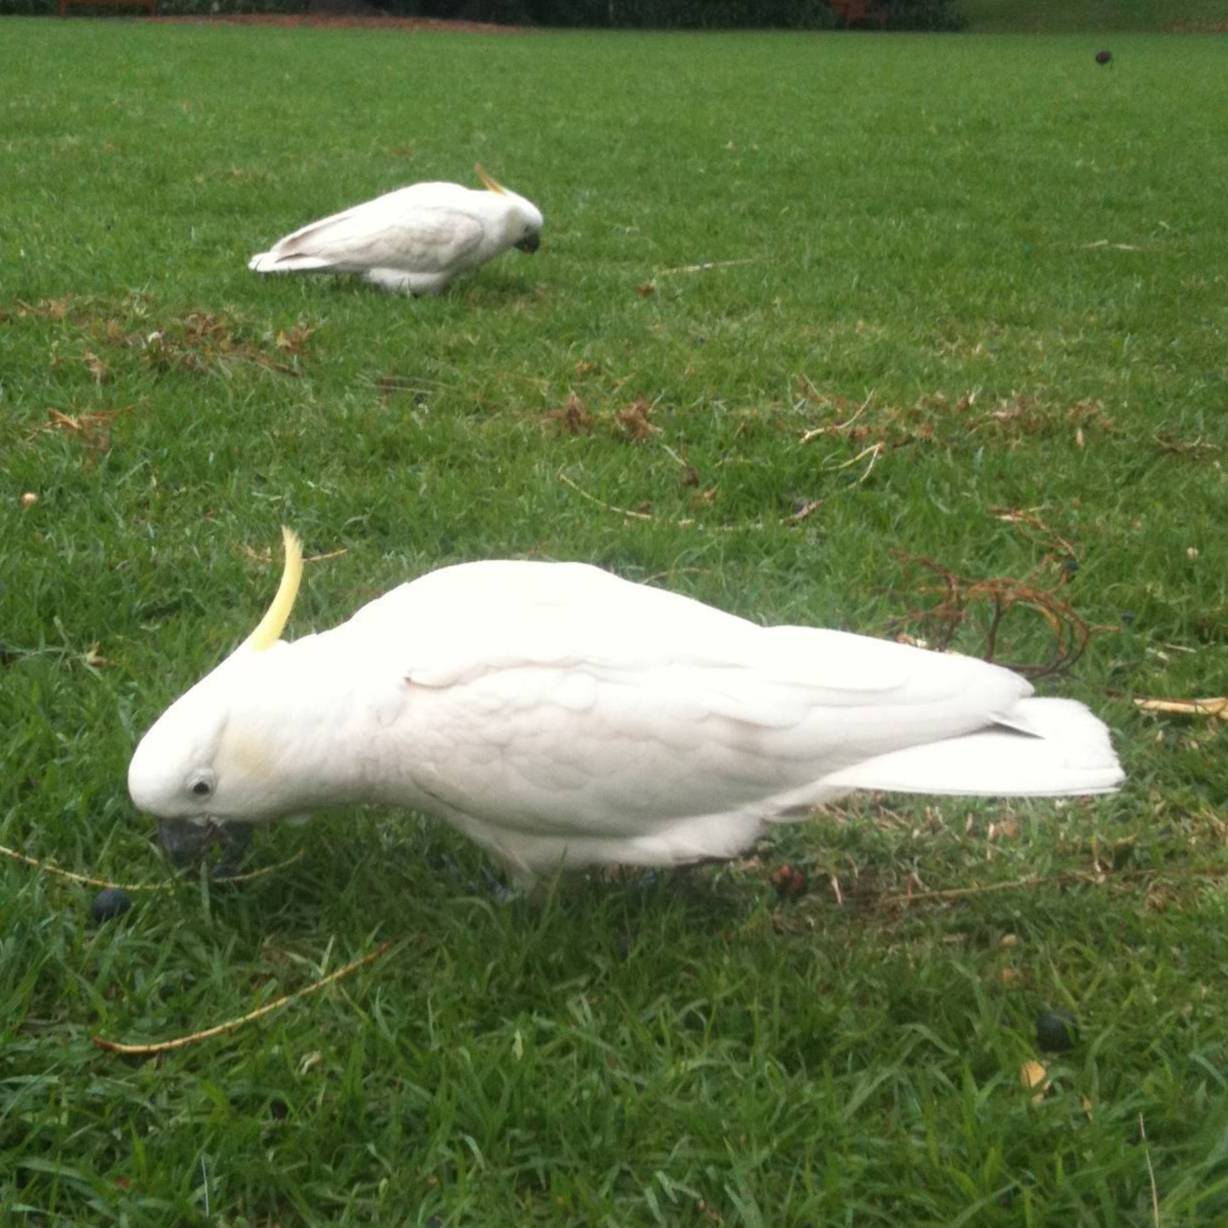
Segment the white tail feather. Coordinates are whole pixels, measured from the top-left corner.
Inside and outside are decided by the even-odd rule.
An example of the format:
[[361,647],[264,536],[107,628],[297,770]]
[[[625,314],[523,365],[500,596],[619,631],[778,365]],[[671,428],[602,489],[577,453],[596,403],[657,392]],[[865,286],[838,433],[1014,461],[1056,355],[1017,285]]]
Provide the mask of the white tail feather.
[[875,757],[824,778],[824,784],[842,788],[959,796],[1057,796],[1113,792],[1125,777],[1111,745],[1107,728],[1084,705],[1068,700],[1029,697],[1002,714],[1000,726],[960,737],[908,748]]
[[312,256],[279,252],[275,249],[253,256],[249,261],[248,268],[259,273],[269,273],[320,270],[327,270],[333,267],[332,261]]

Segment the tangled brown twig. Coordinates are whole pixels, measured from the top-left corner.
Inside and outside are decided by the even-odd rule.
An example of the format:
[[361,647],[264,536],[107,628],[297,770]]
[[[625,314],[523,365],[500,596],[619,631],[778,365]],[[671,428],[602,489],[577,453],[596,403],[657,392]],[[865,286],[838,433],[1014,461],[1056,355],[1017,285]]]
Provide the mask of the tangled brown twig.
[[[1034,575],[1022,580],[1007,576],[976,580],[961,576],[933,560],[922,556],[900,555],[904,566],[917,565],[938,579],[938,584],[919,585],[918,592],[936,595],[937,599],[929,608],[914,610],[896,621],[895,632],[910,626],[921,626],[931,647],[946,651],[974,608],[989,606],[989,619],[980,656],[1029,677],[1042,677],[1067,672],[1083,654],[1094,630],[1068,603],[1051,590],[1034,584]],[[1000,634],[1005,617],[1018,608],[1040,615],[1052,634],[1053,650],[1047,662],[1003,662],[998,660]]]

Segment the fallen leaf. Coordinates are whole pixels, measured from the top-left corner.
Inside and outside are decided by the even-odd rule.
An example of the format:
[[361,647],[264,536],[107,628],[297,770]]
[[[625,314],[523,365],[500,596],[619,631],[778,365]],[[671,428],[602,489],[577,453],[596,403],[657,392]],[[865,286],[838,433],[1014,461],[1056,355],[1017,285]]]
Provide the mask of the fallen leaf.
[[805,893],[807,886],[806,875],[790,864],[786,863],[777,868],[771,875],[771,881],[778,894],[785,898],[796,898]]
[[1022,1064],[1020,1068],[1020,1082],[1024,1089],[1034,1093],[1031,1098],[1033,1104],[1041,1103],[1046,1092],[1050,1086],[1046,1068],[1040,1063],[1035,1061],[1029,1061]]
[[556,422],[564,433],[575,435],[589,433],[593,428],[594,418],[580,398],[573,393],[562,408],[548,412],[544,417],[548,420]]
[[651,424],[649,418],[653,408],[650,403],[641,398],[617,413],[617,421],[629,438],[636,442],[644,442],[660,429]]
[[92,350],[85,350],[83,360],[97,384],[103,383],[109,376],[109,370],[103,361]]
[[788,521],[796,523],[803,521],[820,508],[823,505],[824,499],[812,499],[801,503],[791,515],[787,517]]
[[48,412],[48,425],[42,429],[46,431],[63,431],[101,452],[109,451],[111,440],[111,423],[121,410],[85,412],[77,415],[67,414],[52,408]]
[[300,355],[304,352],[307,341],[316,330],[314,327],[299,325],[286,330],[280,330],[276,337],[276,345],[279,350],[295,355]]

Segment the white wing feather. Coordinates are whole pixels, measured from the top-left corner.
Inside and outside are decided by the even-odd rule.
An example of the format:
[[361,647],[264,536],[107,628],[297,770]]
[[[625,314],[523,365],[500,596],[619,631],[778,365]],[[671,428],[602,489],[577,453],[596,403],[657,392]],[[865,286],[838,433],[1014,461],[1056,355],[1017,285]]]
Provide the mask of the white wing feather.
[[411,273],[446,273],[464,265],[466,258],[476,253],[486,232],[481,219],[463,206],[467,190],[448,184],[417,184],[309,224],[282,239],[267,252],[254,256],[248,266],[261,272],[315,269],[342,272],[363,272],[375,268],[389,268]]
[[[382,800],[416,805],[447,818],[523,873],[561,862],[669,862],[730,855],[749,844],[764,825],[858,788],[989,794],[1092,792],[1114,787],[1121,776],[1102,725],[1078,704],[1030,699],[1031,685],[1011,672],[981,661],[833,631],[801,627],[764,628],[670,592],[629,583],[585,565],[488,562],[443,569],[384,595],[324,637],[364,682],[380,726],[373,733],[372,792]],[[1051,759],[1042,710],[1050,702],[1065,704],[1066,726],[1099,738],[1091,772],[1062,775]],[[995,778],[994,756],[1025,742],[1031,757],[1023,769]],[[994,728],[998,720],[1035,726],[1036,737]],[[938,744],[938,768],[927,767],[926,749]],[[916,763],[899,762],[914,747]]]

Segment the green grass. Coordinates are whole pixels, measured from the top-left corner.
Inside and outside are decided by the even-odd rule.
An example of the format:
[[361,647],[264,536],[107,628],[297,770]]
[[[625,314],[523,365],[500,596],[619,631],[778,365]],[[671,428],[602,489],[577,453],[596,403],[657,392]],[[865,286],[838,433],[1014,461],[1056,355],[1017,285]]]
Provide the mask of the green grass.
[[967,24],[966,28],[979,33],[1123,33],[1164,32],[1178,30],[1204,32],[1228,30],[1228,7],[1223,0],[957,0],[957,7]]
[[[0,867],[0,1219],[7,1224],[428,1225],[1207,1225],[1228,1223],[1228,1025],[1223,736],[1208,724],[1141,716],[1130,696],[1223,694],[1226,678],[1228,318],[1222,44],[1212,39],[1120,36],[1103,71],[1082,38],[522,35],[487,39],[7,19],[0,125],[0,635],[1,843],[82,873],[149,883],[168,874],[124,791],[126,758],[147,723],[253,627],[274,585],[277,525],[293,524],[313,554],[346,553],[310,566],[292,635],[340,621],[369,596],[439,563],[492,556],[584,558],[759,618],[933,635],[931,578],[899,556],[926,556],[971,580],[1026,576],[1098,629],[1075,668],[1041,686],[1089,702],[1110,721],[1131,780],[1119,798],[1059,807],[867,802],[780,834],[743,864],[689,875],[577,883],[540,909],[490,901],[477,852],[443,828],[401,813],[347,813],[260,833],[250,864],[297,863],[244,885],[187,878],[101,928],[88,924],[90,890],[4,858]],[[245,258],[301,222],[416,178],[468,179],[477,158],[547,214],[542,252],[504,257],[437,300],[395,300],[351,281],[256,279]],[[242,1014],[389,940],[396,945],[377,965],[236,1033],[145,1063],[98,1052],[89,1037],[165,1039]],[[1002,630],[1008,660],[1043,660],[1053,649],[1047,622],[1016,609]],[[1061,1056],[1036,1054],[1034,1017],[1046,1004],[1079,1016],[1079,1044]],[[900,892],[1009,883],[1033,875],[1048,881],[907,907]],[[806,871],[809,890],[780,900],[770,877],[786,861]],[[1033,1105],[1018,1068],[1041,1056],[1054,1086]],[[639,442],[618,415],[640,399],[657,431]],[[592,429],[569,432],[557,413],[575,395]],[[978,651],[984,609],[955,638]]]

